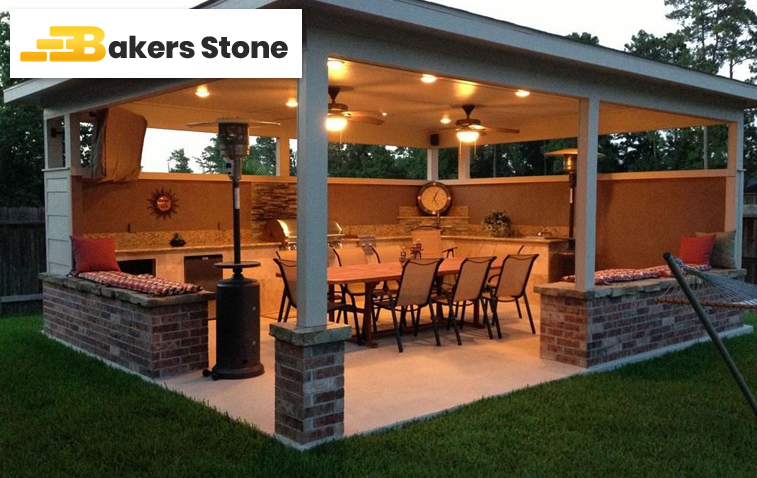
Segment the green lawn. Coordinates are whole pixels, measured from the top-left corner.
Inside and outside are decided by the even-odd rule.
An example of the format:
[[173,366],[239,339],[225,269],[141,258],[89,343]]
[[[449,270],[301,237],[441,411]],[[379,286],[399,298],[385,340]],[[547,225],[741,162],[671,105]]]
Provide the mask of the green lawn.
[[[611,373],[577,377],[511,394],[508,398],[482,401],[442,417],[384,433],[327,444],[302,455],[251,429],[199,404],[118,371],[43,337],[40,317],[0,319],[0,477],[57,477],[62,476],[113,477],[241,477],[434,476],[623,477],[702,476],[757,477],[757,422],[710,343],[645,363],[629,366]],[[726,341],[748,381],[757,388],[757,335]]]

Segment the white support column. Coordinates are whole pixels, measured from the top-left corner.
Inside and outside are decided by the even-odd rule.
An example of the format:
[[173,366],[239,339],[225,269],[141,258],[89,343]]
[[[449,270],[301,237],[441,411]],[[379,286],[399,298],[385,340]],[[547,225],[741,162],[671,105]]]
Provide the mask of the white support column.
[[45,169],[53,169],[65,167],[63,147],[63,123],[62,118],[58,117],[45,120],[44,136],[45,150]]
[[80,125],[77,113],[64,115],[65,145],[65,153],[66,163],[70,168],[72,176],[83,176],[83,170],[81,163],[80,139]]
[[576,289],[586,291],[594,289],[596,238],[596,210],[597,176],[598,133],[599,115],[599,101],[596,97],[580,100],[576,198],[575,198],[576,284]]
[[460,150],[458,160],[458,179],[463,180],[470,179],[470,172],[471,150],[471,146],[463,144]]
[[439,178],[439,166],[438,162],[439,158],[439,148],[429,148],[427,151],[427,179],[430,181],[437,181]]
[[737,267],[741,267],[743,248],[743,206],[744,174],[743,163],[744,141],[744,123],[742,119],[728,124],[728,160],[726,184],[725,213],[725,231],[735,230],[735,257]]
[[303,77],[297,81],[298,95],[297,129],[298,147],[297,255],[298,269],[297,292],[297,328],[327,326],[327,227],[328,205],[328,163],[327,159],[328,139],[325,123],[328,112],[328,89],[327,52],[323,45],[317,43],[316,37],[308,37],[303,52]]
[[290,148],[289,144],[290,138],[285,136],[277,137],[276,162],[276,168],[275,175],[281,177],[290,177]]

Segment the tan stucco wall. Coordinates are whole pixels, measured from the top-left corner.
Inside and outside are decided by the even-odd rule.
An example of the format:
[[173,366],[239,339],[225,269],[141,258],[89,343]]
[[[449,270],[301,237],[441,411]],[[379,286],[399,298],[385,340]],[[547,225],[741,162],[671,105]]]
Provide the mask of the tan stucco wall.
[[667,251],[677,253],[681,235],[692,235],[696,232],[722,231],[724,227],[725,209],[725,178],[699,178],[695,179],[679,179],[632,181],[599,181],[598,186],[597,211],[597,269],[624,267],[646,267],[664,264],[662,254]]
[[[82,214],[81,226],[84,234],[101,233],[127,232],[130,224],[133,232],[199,230],[217,230],[220,222],[220,229],[227,230],[232,229],[232,191],[230,182],[163,180],[139,180],[134,182],[124,183],[95,183],[83,182],[81,186]],[[148,209],[148,200],[156,189],[170,189],[177,197],[179,206],[176,213],[169,219],[162,219],[152,215]],[[241,183],[241,207],[242,229],[250,228],[250,213],[251,195],[250,184]]]
[[[665,251],[677,252],[680,237],[700,231],[719,231],[723,229],[725,202],[725,178],[715,178],[599,181],[597,205],[597,268],[644,267],[662,264],[661,256]],[[220,221],[222,229],[231,229],[231,198],[229,183],[215,181],[141,180],[133,183],[119,184],[81,184],[82,216],[80,223],[84,233],[126,232],[129,224],[135,232],[216,229]],[[464,185],[452,186],[454,204],[470,207],[471,224],[479,224],[484,214],[491,209],[506,210],[517,225],[552,226],[568,226],[568,185],[563,182],[544,183]],[[398,207],[414,205],[418,185],[399,185],[333,184],[329,187],[329,215],[345,225],[397,224]],[[150,215],[147,200],[155,189],[162,187],[171,188],[180,200],[180,210],[172,219],[162,220]],[[250,185],[242,183],[243,227],[249,227],[251,194]]]

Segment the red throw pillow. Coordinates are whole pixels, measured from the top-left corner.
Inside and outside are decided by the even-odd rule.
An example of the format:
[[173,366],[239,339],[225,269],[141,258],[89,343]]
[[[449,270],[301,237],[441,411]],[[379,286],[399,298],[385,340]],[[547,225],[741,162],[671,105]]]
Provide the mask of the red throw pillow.
[[716,239],[716,234],[697,237],[682,237],[680,242],[679,257],[685,264],[697,264],[710,265],[710,259]]
[[96,238],[90,238],[71,236],[74,256],[74,275],[84,272],[111,271],[121,271],[116,259],[114,237]]

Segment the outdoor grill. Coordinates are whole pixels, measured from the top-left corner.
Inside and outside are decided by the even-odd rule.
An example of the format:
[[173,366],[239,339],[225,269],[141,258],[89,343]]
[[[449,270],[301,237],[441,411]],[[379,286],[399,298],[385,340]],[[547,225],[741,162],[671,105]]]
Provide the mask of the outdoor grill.
[[[292,250],[296,249],[297,237],[297,224],[295,219],[276,219],[267,221],[264,231],[264,241],[280,243],[282,250]],[[327,238],[329,247],[341,247],[344,236],[342,232],[342,227],[334,220],[328,220]]]

